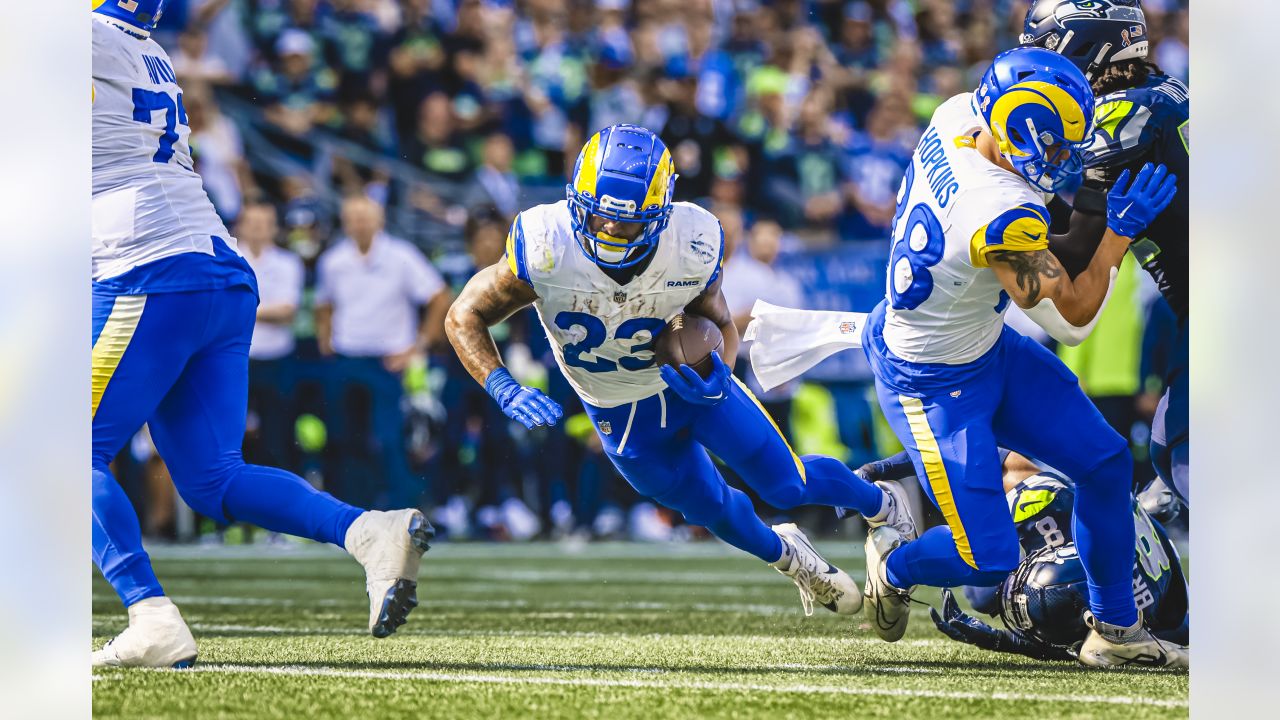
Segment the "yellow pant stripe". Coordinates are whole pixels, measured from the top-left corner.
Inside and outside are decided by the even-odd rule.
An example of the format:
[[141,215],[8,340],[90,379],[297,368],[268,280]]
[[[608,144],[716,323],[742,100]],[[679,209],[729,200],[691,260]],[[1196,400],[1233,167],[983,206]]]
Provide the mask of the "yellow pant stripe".
[[92,395],[91,416],[95,415],[102,397],[131,340],[142,315],[146,300],[146,295],[116,297],[112,310],[92,350]]
[[899,395],[899,401],[903,408],[913,437],[921,457],[929,485],[951,531],[958,551],[964,561],[974,569],[978,569],[967,535],[958,513],[950,488],[949,479],[935,435],[931,429],[921,399]]
[[788,443],[788,441],[775,422],[760,402],[748,388],[736,377],[731,378],[756,406],[780,437],[790,453],[799,475],[803,483],[807,484],[807,479],[804,464]]

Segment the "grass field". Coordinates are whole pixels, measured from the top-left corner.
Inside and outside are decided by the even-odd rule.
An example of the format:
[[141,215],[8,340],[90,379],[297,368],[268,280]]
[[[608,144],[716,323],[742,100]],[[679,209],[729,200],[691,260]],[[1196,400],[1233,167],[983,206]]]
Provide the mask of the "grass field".
[[[1187,716],[1188,675],[1136,670],[1100,674],[1065,663],[1041,663],[988,653],[952,642],[934,630],[926,608],[917,606],[906,639],[895,644],[882,643],[859,617],[845,620],[823,610],[805,619],[793,584],[772,570],[715,542],[673,546],[619,544],[437,545],[424,558],[419,608],[398,635],[379,641],[364,634],[367,610],[360,567],[338,550],[319,546],[158,548],[153,554],[160,578],[185,615],[200,644],[199,664],[189,671],[102,670],[93,676],[95,718],[432,718],[567,717],[638,718],[709,716],[741,718],[916,717],[1134,718]],[[122,629],[126,618],[109,586],[94,575],[94,647]],[[861,579],[860,547],[826,541],[819,547]],[[922,589],[917,598],[934,601],[936,593]]]

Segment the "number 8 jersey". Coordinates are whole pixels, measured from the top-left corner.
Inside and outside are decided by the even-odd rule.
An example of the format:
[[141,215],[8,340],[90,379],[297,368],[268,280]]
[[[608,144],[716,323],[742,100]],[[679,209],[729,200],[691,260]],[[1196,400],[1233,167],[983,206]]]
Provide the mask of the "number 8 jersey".
[[1009,299],[987,261],[991,250],[1030,251],[1048,248],[1048,216],[1042,195],[1018,175],[997,166],[977,152],[975,140],[984,127],[970,92],[953,97],[938,108],[917,146],[898,194],[888,272],[883,338],[889,350],[906,361],[921,363],[964,364],[977,359],[993,346],[1000,335]]
[[92,25],[92,112],[93,132],[92,277],[95,282],[105,281],[147,263],[185,253],[216,254],[212,237],[222,238],[233,251],[235,243],[215,211],[192,164],[182,96],[167,53],[154,40],[137,37],[94,14]]
[[518,215],[507,238],[506,260],[511,273],[534,289],[538,297],[534,304],[557,361],[567,379],[584,402],[599,408],[610,408],[651,397],[665,388],[651,352],[653,340],[665,325],[717,279],[723,258],[723,234],[716,216],[688,202],[674,202],[668,227],[661,235],[649,266],[624,285],[617,284],[583,251],[571,224],[570,210],[566,201],[532,207]]

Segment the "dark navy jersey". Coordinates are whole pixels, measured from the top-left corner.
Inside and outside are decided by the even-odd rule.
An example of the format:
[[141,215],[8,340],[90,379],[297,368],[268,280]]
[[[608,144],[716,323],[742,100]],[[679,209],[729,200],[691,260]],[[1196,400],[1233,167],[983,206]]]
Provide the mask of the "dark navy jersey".
[[1182,323],[1187,319],[1189,299],[1188,220],[1189,192],[1189,89],[1176,78],[1153,73],[1142,86],[1113,92],[1098,99],[1095,112],[1097,132],[1093,143],[1086,154],[1086,184],[1106,190],[1110,189],[1123,170],[1130,169],[1132,178],[1146,162],[1163,163],[1178,179],[1179,191],[1169,206],[1131,246],[1131,251],[1140,264],[1148,270]]

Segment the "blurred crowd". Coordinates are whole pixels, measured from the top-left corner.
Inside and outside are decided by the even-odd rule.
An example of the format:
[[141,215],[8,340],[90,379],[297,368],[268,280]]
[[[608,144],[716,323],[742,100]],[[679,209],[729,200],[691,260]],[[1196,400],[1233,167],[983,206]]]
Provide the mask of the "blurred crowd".
[[[563,532],[662,540],[689,530],[639,497],[615,475],[551,356],[533,312],[521,312],[493,330],[516,379],[543,388],[570,411],[560,428],[530,432],[508,421],[462,369],[443,337],[442,318],[454,294],[477,269],[499,261],[514,213],[560,197],[578,150],[592,132],[615,122],[636,122],[657,131],[671,149],[677,169],[676,199],[699,202],[718,214],[726,230],[725,294],[742,326],[755,299],[803,306],[807,291],[778,258],[857,245],[884,246],[899,184],[923,125],[943,99],[972,88],[994,54],[1016,44],[1028,0],[172,0],[156,38],[168,48],[184,91],[194,158],[212,200],[258,273],[263,295],[251,355],[251,410],[245,451],[250,461],[287,467],[355,504],[429,507],[444,531],[462,537],[523,538]],[[1063,353],[1119,430],[1145,449],[1144,425],[1153,410],[1166,316],[1145,275],[1135,271],[1108,308],[1107,339]],[[895,449],[866,397],[867,373],[837,383],[793,385],[761,396],[795,446],[839,455],[855,466]],[[160,464],[143,433],[117,462],[153,536],[187,536]],[[1173,76],[1188,78],[1186,0],[1144,0],[1154,61]],[[1135,473],[1151,475],[1140,454]]]

